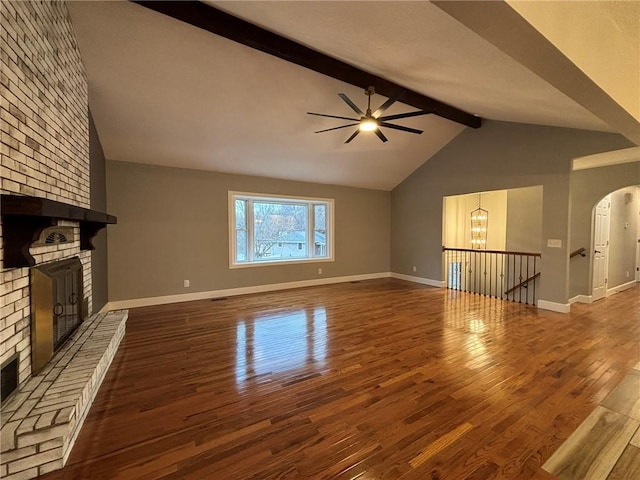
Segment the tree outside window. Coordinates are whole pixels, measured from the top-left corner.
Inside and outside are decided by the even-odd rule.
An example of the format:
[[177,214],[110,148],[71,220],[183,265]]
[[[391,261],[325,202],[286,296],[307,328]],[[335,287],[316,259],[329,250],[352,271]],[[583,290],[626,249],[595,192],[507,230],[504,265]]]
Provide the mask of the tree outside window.
[[333,201],[325,199],[310,199],[264,196],[249,194],[229,193],[234,206],[231,212],[230,226],[235,235],[232,244],[232,265],[240,266],[244,264],[274,263],[286,261],[306,261],[324,259],[330,259],[332,249],[330,243],[333,239],[329,235]]

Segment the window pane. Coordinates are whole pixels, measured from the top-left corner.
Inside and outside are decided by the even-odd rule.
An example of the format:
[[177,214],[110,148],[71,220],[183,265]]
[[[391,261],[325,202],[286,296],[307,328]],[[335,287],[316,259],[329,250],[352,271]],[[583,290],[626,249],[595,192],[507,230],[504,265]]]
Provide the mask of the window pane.
[[246,229],[246,200],[239,200],[235,199],[235,224],[236,222],[235,229]]
[[254,201],[253,205],[254,215],[254,259],[258,261],[263,260],[271,260],[293,258],[303,258],[308,256],[307,249],[307,230],[308,218],[306,205],[280,203],[261,201]]
[[324,232],[326,229],[326,205],[322,204],[322,205],[315,204],[314,206],[315,226],[315,230]]
[[333,259],[333,234],[332,230],[333,220],[327,217],[333,215],[332,200],[312,199],[234,193],[230,192],[231,208],[229,226],[231,231],[232,265],[242,266],[284,262],[290,261],[295,262],[318,259],[324,261]]
[[248,240],[246,219],[247,205],[247,200],[236,199],[234,204],[235,208],[235,227],[236,243],[235,247],[236,255],[236,262],[244,262],[248,261],[247,252],[248,254]]
[[326,205],[322,204],[316,204],[314,207],[314,219],[315,223],[314,228],[314,247],[313,256],[318,257],[323,257],[327,256],[326,213]]
[[236,230],[236,262],[244,262],[248,260],[247,255],[247,232],[244,230]]

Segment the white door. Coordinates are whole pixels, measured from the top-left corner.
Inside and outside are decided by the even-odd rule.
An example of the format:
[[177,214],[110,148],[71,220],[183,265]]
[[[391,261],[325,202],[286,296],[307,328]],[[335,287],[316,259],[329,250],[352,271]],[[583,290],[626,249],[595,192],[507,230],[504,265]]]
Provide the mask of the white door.
[[598,204],[595,209],[594,247],[593,266],[593,283],[592,302],[602,298],[606,295],[607,285],[608,255],[610,215],[610,197],[606,196]]

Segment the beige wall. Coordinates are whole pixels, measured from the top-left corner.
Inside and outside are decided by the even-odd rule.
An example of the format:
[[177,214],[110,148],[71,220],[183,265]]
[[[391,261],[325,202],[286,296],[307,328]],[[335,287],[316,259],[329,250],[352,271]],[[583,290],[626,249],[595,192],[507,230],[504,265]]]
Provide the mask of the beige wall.
[[452,196],[444,199],[445,204],[444,219],[444,246],[458,248],[471,248],[470,239],[470,212],[478,206],[478,198],[480,194],[482,208],[489,210],[488,240],[487,249],[539,253],[541,248],[542,204],[542,186],[530,187],[502,190],[477,194]]
[[[118,217],[118,224],[110,227],[108,236],[109,300],[114,301],[199,292],[323,278],[388,272],[390,267],[390,192],[289,181],[120,162],[107,161],[107,210]],[[229,190],[260,193],[335,198],[335,261],[327,262],[229,269],[228,226],[228,194]],[[184,279],[190,280],[190,288],[183,288]],[[322,277],[317,273],[320,266],[323,270]]]
[[431,0],[434,4],[586,109],[608,125],[612,131],[618,132],[638,145],[640,141],[638,74],[640,62],[638,55],[638,2],[608,1],[505,1]]
[[[565,304],[568,300],[568,249],[570,208],[570,172],[572,158],[629,147],[630,143],[620,135],[504,122],[485,121],[479,130],[467,129],[441,150],[392,191],[392,242],[391,267],[393,272],[417,276],[436,281],[442,280],[442,225],[443,197],[474,192],[541,185],[543,187],[541,236],[543,240],[541,286],[538,298],[551,302]],[[558,239],[562,241],[562,248],[546,248],[546,239]],[[418,272],[411,272],[414,264]]]
[[511,251],[532,252],[537,253],[541,251],[542,245],[542,218],[543,188],[539,186],[511,189],[507,190],[507,218],[506,249]]
[[622,164],[574,171],[571,175],[570,185],[571,195],[571,225],[570,252],[583,247],[587,249],[587,257],[576,256],[570,260],[570,298],[580,295],[591,295],[592,231],[593,209],[598,202],[608,194],[621,188],[640,184],[640,161]]
[[640,199],[638,199],[638,188],[634,186],[615,191],[611,195],[609,253],[607,283],[607,288],[614,288],[635,280],[636,250],[638,217],[640,216]]
[[534,1],[508,0],[509,5],[513,8],[546,37],[565,55],[636,119],[640,121],[640,90],[637,85],[640,78],[640,3],[636,1]]
[[472,248],[471,241],[471,212],[480,206],[488,212],[487,237],[486,249],[493,250],[504,250],[505,246],[507,226],[507,190],[500,190],[491,192],[481,192],[476,194],[452,196],[444,199],[445,204],[444,221],[444,246],[455,248],[463,248],[468,249]]

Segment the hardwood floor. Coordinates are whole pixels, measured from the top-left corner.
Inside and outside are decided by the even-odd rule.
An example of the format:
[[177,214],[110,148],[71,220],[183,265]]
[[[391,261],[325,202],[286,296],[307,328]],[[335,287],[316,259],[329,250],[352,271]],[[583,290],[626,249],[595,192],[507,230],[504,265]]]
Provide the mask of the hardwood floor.
[[550,458],[543,466],[545,470],[555,475],[561,480],[593,480],[602,479],[611,480],[640,479],[640,361],[635,366]]
[[528,306],[389,279],[376,280],[130,310],[126,336],[86,420],[66,467],[42,478],[47,480],[96,479],[425,479],[430,480],[553,479],[540,467],[640,360],[640,286],[590,305],[574,305],[571,314],[557,314]]

